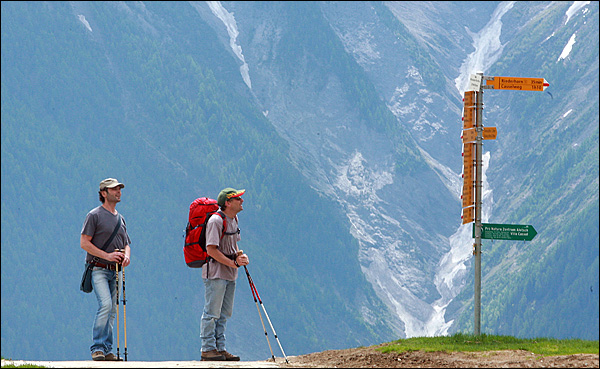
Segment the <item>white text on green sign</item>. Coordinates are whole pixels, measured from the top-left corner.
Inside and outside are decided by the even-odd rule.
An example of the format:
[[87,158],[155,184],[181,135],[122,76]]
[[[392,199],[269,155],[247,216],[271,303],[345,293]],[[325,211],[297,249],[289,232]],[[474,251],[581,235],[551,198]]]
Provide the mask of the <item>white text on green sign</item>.
[[[530,241],[537,235],[537,231],[530,225],[499,224],[482,223],[481,236],[482,239],[511,240],[519,240]],[[475,237],[475,229],[473,226],[473,237]]]

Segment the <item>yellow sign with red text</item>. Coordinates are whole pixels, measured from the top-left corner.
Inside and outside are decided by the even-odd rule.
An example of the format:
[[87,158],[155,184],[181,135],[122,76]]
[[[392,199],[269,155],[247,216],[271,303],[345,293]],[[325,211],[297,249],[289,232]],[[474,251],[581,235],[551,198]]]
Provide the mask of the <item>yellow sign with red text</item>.
[[533,78],[511,77],[502,77],[496,76],[494,77],[490,77],[486,80],[486,84],[485,88],[491,89],[510,90],[535,91],[544,91],[550,84],[543,78]]
[[474,207],[468,207],[462,209],[462,217],[461,215],[462,220],[462,224],[467,224],[474,221]]
[[484,140],[495,139],[496,139],[497,135],[497,128],[495,127],[484,127],[483,129],[482,136]]
[[475,128],[475,111],[476,113],[475,107],[465,107],[464,109],[463,124],[463,128],[466,129]]

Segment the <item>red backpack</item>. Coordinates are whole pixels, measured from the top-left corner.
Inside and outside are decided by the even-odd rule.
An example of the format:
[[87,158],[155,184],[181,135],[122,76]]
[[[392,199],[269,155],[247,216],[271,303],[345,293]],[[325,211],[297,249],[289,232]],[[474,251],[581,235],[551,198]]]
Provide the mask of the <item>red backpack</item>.
[[[221,238],[230,233],[224,231],[227,229],[226,216],[220,211],[216,200],[205,197],[201,197],[193,201],[190,205],[188,221],[185,231],[185,241],[183,249],[185,261],[189,268],[201,268],[207,262],[209,257],[206,248],[206,226],[211,215],[216,214],[220,215],[223,220],[223,232]],[[230,234],[236,234],[237,232]]]

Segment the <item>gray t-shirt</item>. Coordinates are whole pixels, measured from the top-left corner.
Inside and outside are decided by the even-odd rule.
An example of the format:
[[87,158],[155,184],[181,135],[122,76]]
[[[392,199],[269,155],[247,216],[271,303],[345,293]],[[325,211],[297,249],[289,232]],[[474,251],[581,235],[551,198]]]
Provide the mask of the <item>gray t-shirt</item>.
[[[235,255],[238,250],[237,242],[242,238],[238,232],[238,223],[237,219],[226,217],[227,229],[228,233],[237,232],[231,235],[225,234],[221,240],[223,226],[223,220],[218,214],[214,214],[208,220],[206,236],[206,245],[218,245],[218,250],[227,255]],[[237,279],[238,269],[224,265],[211,258],[209,262],[202,269],[202,277],[208,279],[223,279],[233,281]]]
[[[100,205],[90,211],[87,215],[82,228],[81,234],[92,236],[91,242],[101,250],[105,243],[111,236],[117,224],[119,215],[122,217],[121,226],[110,245],[104,250],[108,253],[112,252],[116,249],[123,249],[131,243],[126,227],[125,219],[119,214],[115,215]],[[87,252],[86,258],[86,262],[89,262],[95,257]],[[98,261],[105,264],[115,264],[100,258]]]

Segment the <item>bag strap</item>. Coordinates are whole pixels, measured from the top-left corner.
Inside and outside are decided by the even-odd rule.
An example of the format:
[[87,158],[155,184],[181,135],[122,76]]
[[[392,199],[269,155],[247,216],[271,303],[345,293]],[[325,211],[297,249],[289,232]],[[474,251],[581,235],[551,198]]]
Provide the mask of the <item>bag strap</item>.
[[96,256],[94,256],[94,257],[90,263],[89,263],[87,268],[89,269],[87,270],[91,270],[96,264],[96,262],[100,259]]
[[121,216],[119,213],[119,218],[116,226],[113,232],[110,237],[105,243],[102,249],[103,250],[105,250],[112,242],[114,238],[118,232],[120,228],[121,224]]

